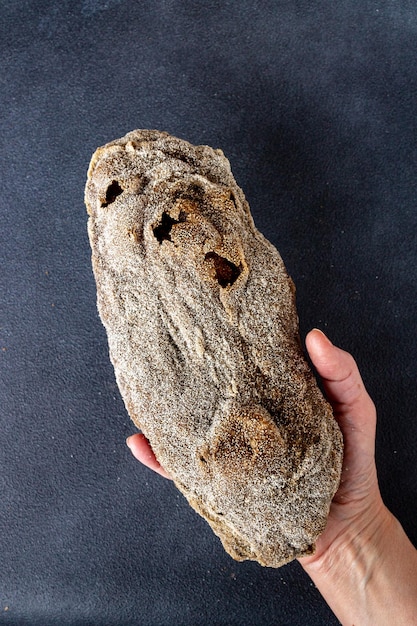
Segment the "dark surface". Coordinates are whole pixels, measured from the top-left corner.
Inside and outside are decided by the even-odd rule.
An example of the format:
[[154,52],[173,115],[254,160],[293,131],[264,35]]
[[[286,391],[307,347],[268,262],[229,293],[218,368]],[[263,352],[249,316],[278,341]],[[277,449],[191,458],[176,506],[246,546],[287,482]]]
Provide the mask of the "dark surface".
[[108,358],[106,336],[97,316],[83,197],[87,165],[95,148],[136,128],[156,128],[223,149],[251,205],[257,227],[278,247],[296,284],[302,334],[315,325],[355,355],[379,411],[377,458],[382,495],[416,544],[417,505],[416,336],[417,239],[416,176],[417,62],[417,8],[413,1],[211,1],[25,0],[0,3],[0,140],[1,144],[0,307],[0,624],[35,626],[226,625],[323,626],[338,623],[297,562],[278,570],[264,569],[255,563],[234,563],[207,526],[189,507],[171,484],[138,464],[125,447],[125,437],[134,432],[119,395]]

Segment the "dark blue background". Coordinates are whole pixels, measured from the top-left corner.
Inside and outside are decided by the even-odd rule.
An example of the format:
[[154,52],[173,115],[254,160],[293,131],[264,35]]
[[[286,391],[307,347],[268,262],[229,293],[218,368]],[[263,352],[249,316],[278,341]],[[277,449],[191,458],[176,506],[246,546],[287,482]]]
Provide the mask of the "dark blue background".
[[0,624],[39,626],[178,626],[241,625],[324,626],[338,623],[297,562],[278,570],[264,569],[255,563],[235,563],[222,549],[219,541],[171,484],[139,465],[125,447],[125,437],[134,432],[119,395],[108,358],[106,336],[97,316],[83,196],[87,165],[95,148],[136,128],[158,128],[192,141],[223,148],[250,203],[257,226],[278,247],[296,284],[302,336],[314,325],[326,330],[333,341],[354,353],[379,412],[377,459],[382,494],[415,543],[417,539],[416,360],[417,214],[416,204],[417,12],[415,1],[397,0],[285,1],[105,0],[3,0],[0,4],[0,545]]

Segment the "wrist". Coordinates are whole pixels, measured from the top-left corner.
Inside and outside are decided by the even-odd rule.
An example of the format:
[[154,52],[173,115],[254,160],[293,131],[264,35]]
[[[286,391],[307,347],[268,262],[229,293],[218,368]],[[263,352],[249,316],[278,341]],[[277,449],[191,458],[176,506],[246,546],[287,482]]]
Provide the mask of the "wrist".
[[313,556],[299,561],[335,614],[343,625],[370,626],[370,625],[387,626],[395,623],[399,626],[417,626],[417,552],[410,542],[398,520],[391,514],[381,501],[381,506],[375,511],[373,516],[364,516],[356,522],[348,524],[343,533],[339,536],[315,560]]
[[342,624],[362,626],[373,624],[387,624],[388,622],[375,621],[374,608],[380,590],[375,590],[375,577],[380,573],[384,556],[384,547],[393,539],[391,537],[396,520],[381,501],[377,509],[367,515],[363,514],[356,519],[352,519],[324,551],[305,559],[300,559],[300,563],[310,577]]
[[370,509],[368,514],[361,513],[355,518],[350,519],[338,533],[332,539],[329,545],[324,549],[320,546],[315,554],[298,560],[305,571],[312,577],[329,579],[333,577],[338,580],[345,575],[348,568],[362,570],[363,575],[367,575],[365,569],[372,566],[373,561],[382,554],[381,550],[385,542],[389,541],[393,526],[397,521],[379,498]]

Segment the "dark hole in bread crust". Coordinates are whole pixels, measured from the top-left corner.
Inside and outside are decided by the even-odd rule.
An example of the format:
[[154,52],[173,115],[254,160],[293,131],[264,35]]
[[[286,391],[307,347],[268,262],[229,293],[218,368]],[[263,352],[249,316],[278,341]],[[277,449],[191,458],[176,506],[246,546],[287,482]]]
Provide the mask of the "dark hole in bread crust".
[[105,202],[102,202],[101,206],[106,207],[110,204],[115,201],[115,199],[124,191],[118,182],[119,181],[113,180],[106,190],[106,193]]
[[205,260],[211,260],[214,266],[215,273],[215,277],[222,288],[232,285],[236,281],[240,274],[242,268],[237,266],[227,259],[214,252],[208,252],[205,256]]

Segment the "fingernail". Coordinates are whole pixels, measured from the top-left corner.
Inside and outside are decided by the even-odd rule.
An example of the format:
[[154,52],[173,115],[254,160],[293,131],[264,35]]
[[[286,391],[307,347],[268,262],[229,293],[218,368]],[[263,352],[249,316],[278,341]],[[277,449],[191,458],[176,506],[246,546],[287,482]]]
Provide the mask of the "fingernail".
[[126,440],[126,444],[130,449],[131,447],[131,441],[130,441],[132,437],[133,436],[129,436],[129,438],[128,436]]
[[319,332],[327,342],[329,345],[333,345],[329,338],[327,336],[323,331],[318,328],[314,328],[313,330]]

